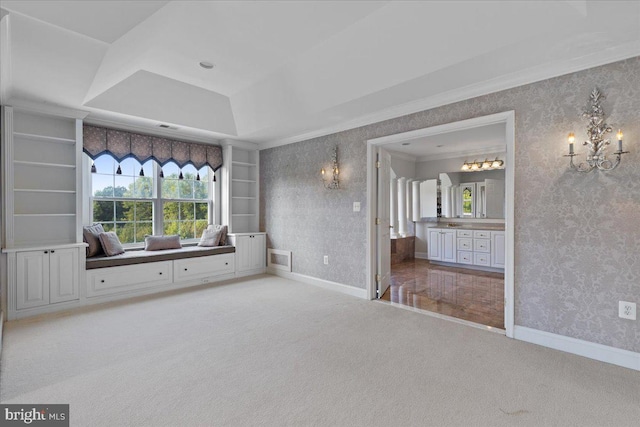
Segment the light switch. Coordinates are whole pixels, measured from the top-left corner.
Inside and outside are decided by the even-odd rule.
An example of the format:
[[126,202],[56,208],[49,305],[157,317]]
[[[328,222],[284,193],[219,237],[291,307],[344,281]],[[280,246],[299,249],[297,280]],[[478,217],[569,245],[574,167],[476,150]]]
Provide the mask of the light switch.
[[353,211],[356,212],[360,212],[360,207],[361,209],[360,202],[353,202]]

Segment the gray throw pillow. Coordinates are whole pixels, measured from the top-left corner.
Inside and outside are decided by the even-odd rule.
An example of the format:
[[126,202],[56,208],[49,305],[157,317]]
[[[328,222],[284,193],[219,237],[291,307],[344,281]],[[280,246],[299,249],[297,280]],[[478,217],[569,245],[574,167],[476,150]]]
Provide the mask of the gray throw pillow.
[[179,235],[156,236],[148,235],[145,238],[145,250],[150,251],[170,249],[178,249],[182,247],[180,241]]
[[227,235],[228,229],[227,225],[222,225],[212,224],[207,227],[207,230],[220,231],[221,231],[221,234],[220,239],[218,245],[223,246],[227,245]]
[[213,247],[218,246],[222,234],[222,230],[215,230],[205,229],[202,234],[199,244],[197,245],[203,247]]
[[113,256],[121,254],[125,252],[125,251],[116,233],[114,232],[104,232],[99,234],[99,238],[104,251],[107,256]]
[[91,257],[103,254],[104,253],[99,236],[100,234],[105,232],[101,223],[97,223],[90,226],[83,226],[83,241],[89,245],[86,249],[86,257]]

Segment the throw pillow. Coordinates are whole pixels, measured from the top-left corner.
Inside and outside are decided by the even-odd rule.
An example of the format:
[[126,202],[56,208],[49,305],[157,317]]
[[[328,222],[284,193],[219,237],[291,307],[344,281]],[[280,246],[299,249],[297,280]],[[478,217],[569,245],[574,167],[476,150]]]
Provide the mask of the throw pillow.
[[218,246],[222,234],[222,230],[215,230],[205,229],[202,234],[199,244],[197,245],[203,247],[213,247]]
[[104,232],[99,234],[99,238],[104,251],[107,256],[113,256],[121,254],[125,252],[125,251],[116,233],[112,231],[110,232]]
[[180,241],[179,235],[166,235],[158,236],[147,235],[145,238],[145,251],[152,251],[170,249],[178,249],[182,247]]
[[219,241],[218,245],[223,246],[227,245],[227,235],[228,229],[227,225],[222,225],[212,224],[207,227],[207,230],[220,231],[221,231],[220,241]]
[[89,245],[86,249],[86,257],[91,257],[103,254],[104,253],[99,236],[100,234],[105,232],[101,223],[97,223],[90,226],[83,226],[83,241]]

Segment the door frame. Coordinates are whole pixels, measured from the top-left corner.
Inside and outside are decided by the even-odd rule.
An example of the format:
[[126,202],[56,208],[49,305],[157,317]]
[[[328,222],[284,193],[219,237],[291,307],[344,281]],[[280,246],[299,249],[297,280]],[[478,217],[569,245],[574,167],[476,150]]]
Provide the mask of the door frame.
[[367,240],[366,262],[367,296],[370,300],[376,299],[376,285],[375,281],[376,263],[376,229],[375,222],[377,202],[376,170],[375,165],[375,147],[382,146],[408,139],[430,136],[448,132],[501,123],[505,124],[506,157],[505,162],[505,202],[506,206],[505,219],[506,244],[505,263],[505,332],[507,337],[513,338],[515,318],[514,313],[515,300],[514,267],[515,228],[514,223],[515,212],[514,208],[515,196],[515,111],[511,110],[500,113],[454,122],[367,140]]

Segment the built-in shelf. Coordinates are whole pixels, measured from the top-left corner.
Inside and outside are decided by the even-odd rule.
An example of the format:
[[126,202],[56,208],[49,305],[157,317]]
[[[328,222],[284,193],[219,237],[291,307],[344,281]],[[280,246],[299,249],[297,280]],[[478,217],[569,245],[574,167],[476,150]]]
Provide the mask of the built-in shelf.
[[241,162],[239,161],[232,161],[233,166],[234,165],[243,166],[254,167],[258,165],[254,163]]
[[252,183],[256,183],[256,181],[254,180],[237,179],[232,179],[233,182],[237,182]]
[[13,132],[14,137],[18,137],[34,141],[40,141],[56,143],[72,145],[75,145],[76,142],[75,139],[71,139],[56,137],[33,134],[17,132]]
[[56,163],[37,162],[29,161],[20,161],[16,160],[13,164],[21,165],[34,166],[43,167],[62,168],[75,169],[75,165],[62,164]]
[[252,213],[250,214],[232,214],[232,216],[243,217],[248,217],[257,215]]
[[250,200],[254,200],[257,198],[255,197],[251,197],[237,196],[233,196],[232,199],[237,199]]
[[14,213],[15,218],[16,217],[74,217],[76,213],[69,213],[49,214],[45,213],[31,214],[26,214]]
[[42,189],[17,189],[17,188],[12,191],[17,192],[24,192],[45,193],[59,193],[70,194],[74,194],[77,192],[73,190],[64,190]]

